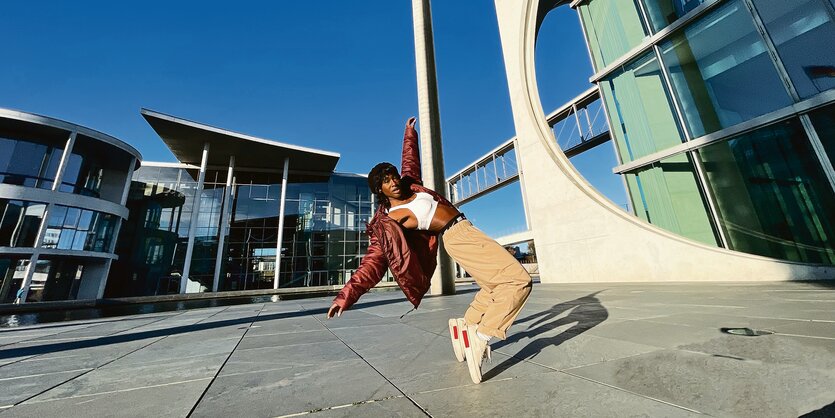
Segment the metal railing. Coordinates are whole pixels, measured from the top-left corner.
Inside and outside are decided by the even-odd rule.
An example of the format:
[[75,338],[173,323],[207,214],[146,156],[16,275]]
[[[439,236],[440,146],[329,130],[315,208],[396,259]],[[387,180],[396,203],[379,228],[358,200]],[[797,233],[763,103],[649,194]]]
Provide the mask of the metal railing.
[[519,173],[515,150],[515,138],[502,144],[462,170],[454,174],[447,179],[447,185],[452,204],[460,205],[489,192],[493,191],[518,179]]
[[610,140],[609,128],[604,109],[600,96],[598,88],[594,86],[547,116],[547,120],[553,131],[558,145],[569,158],[586,151]]
[[[557,144],[569,158],[589,150],[610,140],[609,127],[597,87],[592,87],[547,116],[547,120],[554,132]],[[508,140],[453,175],[446,180],[451,202],[458,206],[498,189],[519,179],[518,161],[515,150],[516,138]]]

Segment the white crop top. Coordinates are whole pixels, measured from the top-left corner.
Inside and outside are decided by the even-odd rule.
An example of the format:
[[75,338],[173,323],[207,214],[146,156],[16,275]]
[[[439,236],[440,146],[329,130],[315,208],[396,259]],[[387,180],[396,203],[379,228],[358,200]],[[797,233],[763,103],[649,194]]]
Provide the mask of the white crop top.
[[411,202],[390,208],[386,211],[389,213],[394,210],[405,209],[411,210],[418,222],[417,230],[428,230],[438,205],[438,203],[430,194],[423,192],[418,192],[415,197]]

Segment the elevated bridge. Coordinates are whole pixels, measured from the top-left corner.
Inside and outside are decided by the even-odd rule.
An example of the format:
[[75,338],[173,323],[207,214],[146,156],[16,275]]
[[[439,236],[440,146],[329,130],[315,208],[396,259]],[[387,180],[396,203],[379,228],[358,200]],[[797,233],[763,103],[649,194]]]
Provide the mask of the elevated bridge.
[[[596,86],[589,89],[554,111],[547,116],[548,123],[553,131],[558,145],[569,158],[587,151],[610,140],[609,128],[602,105],[598,88]],[[518,159],[515,150],[518,142],[515,137],[502,143],[492,150],[446,179],[449,195],[453,204],[459,206],[490,193],[518,180],[520,175]]]

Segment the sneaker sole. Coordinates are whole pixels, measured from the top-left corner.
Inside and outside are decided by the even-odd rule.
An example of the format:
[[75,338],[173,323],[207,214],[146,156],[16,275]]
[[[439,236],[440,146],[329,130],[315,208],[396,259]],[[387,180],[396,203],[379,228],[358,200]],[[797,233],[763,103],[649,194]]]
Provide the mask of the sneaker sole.
[[449,328],[451,341],[454,353],[457,361],[461,362],[465,361],[465,357],[463,344],[461,338],[461,329],[458,324],[458,319],[449,319]]

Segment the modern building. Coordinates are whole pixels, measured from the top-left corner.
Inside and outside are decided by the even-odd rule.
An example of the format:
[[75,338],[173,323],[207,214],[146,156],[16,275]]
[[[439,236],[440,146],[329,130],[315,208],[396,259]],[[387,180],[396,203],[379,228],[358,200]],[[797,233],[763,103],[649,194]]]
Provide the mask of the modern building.
[[141,156],[133,147],[111,136],[80,126],[46,117],[0,109],[0,281],[0,303],[37,302],[72,299],[96,299],[104,289],[108,269],[116,257],[114,249],[122,220],[129,217],[125,205],[133,171],[138,166]]
[[223,291],[270,289],[310,286],[340,286],[357,268],[369,242],[364,228],[372,213],[371,197],[365,176],[333,173],[340,154],[291,145],[248,136],[143,109],[142,114],[180,162],[175,164],[146,162],[135,173],[126,204],[132,215],[123,228],[116,250],[119,259],[113,264],[104,297],[116,297]]
[[[503,242],[534,242],[541,281],[682,281],[835,279],[835,48],[835,0],[495,0],[517,136],[447,180],[451,198],[460,203],[514,181],[520,181],[528,229]],[[257,138],[147,110],[140,112],[177,158],[178,163],[140,163],[140,154],[124,142],[87,128],[31,114],[0,109],[0,303],[288,288],[306,286],[341,286],[357,268],[369,242],[364,229],[375,206],[363,175],[334,173],[339,154]],[[596,87],[549,115],[543,111],[536,83],[534,53],[539,29],[551,9],[570,6],[578,11],[595,73],[589,78]],[[571,164],[570,157],[610,143],[631,204],[628,212],[596,191]],[[580,125],[582,111],[589,124],[586,140],[570,150],[562,150],[555,139],[554,127],[572,118]],[[610,128],[593,124],[588,111],[597,100]]]
[[830,0],[775,1],[765,0],[633,0],[627,1],[593,0],[573,3],[580,15],[595,70],[592,81],[599,85],[612,130],[620,165],[614,171],[624,175],[636,216],[660,227],[699,242],[748,253],[801,262],[835,264],[835,175],[832,170],[835,159],[835,65],[835,8]]
[[[772,1],[763,0],[495,0],[517,137],[495,150],[493,157],[515,154],[529,229],[526,237],[535,240],[542,281],[638,281],[805,280],[835,278],[835,169],[835,48],[835,3],[831,0]],[[590,79],[604,106],[617,159],[613,172],[621,174],[631,200],[632,215],[597,192],[571,164],[570,155],[558,147],[552,126],[557,114],[545,114],[538,95],[534,54],[539,29],[552,9],[570,6],[578,11],[595,72]],[[566,112],[579,121],[578,108],[591,92],[566,105]],[[480,169],[479,162],[449,181],[454,190],[466,174]]]
[[49,118],[8,110],[0,111],[0,304],[190,293],[342,285],[356,269],[369,244],[365,228],[373,209],[365,175],[334,173],[339,154],[257,138],[147,110],[140,112],[180,162],[174,163],[140,162],[140,153],[120,140],[87,128]]

